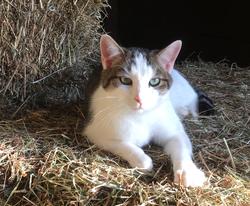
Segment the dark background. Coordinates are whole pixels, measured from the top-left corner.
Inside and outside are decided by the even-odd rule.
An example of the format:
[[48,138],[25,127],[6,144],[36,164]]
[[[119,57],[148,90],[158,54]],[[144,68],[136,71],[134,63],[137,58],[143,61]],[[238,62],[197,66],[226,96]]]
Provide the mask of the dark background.
[[198,56],[203,60],[217,62],[226,59],[230,62],[235,62],[240,66],[244,67],[250,65],[250,8],[247,1],[227,1],[223,0],[213,1],[184,1],[156,0],[152,1],[134,0],[109,0],[112,9],[107,11],[110,13],[104,22],[104,26],[106,30],[117,42],[126,47],[132,46],[143,47],[151,49],[158,49],[163,48],[175,40],[180,39],[183,41],[183,47],[178,60],[183,60],[187,58],[194,59]]

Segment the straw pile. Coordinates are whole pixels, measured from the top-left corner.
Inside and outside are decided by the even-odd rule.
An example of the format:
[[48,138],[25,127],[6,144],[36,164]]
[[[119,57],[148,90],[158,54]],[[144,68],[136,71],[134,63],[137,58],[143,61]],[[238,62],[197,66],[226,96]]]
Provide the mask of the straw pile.
[[103,8],[107,6],[106,0],[33,0],[29,1],[23,0],[0,0],[0,98],[8,102],[20,104],[30,101],[37,105],[36,100],[40,103],[55,104],[70,103],[85,97],[83,90],[88,75],[93,70],[93,66],[99,62],[99,37],[102,32],[101,22],[105,14]]
[[194,145],[194,155],[197,163],[205,172],[211,183],[203,188],[193,189],[180,187],[172,183],[173,176],[170,161],[167,156],[163,154],[162,150],[152,145],[147,147],[146,151],[153,158],[155,171],[150,174],[144,174],[130,168],[128,164],[116,156],[98,149],[79,134],[84,122],[84,115],[80,108],[76,106],[63,111],[59,109],[51,111],[47,110],[34,111],[16,120],[0,122],[0,191],[0,205],[39,205],[43,206],[52,205],[148,205],[213,205],[248,206],[250,201],[250,155],[249,151],[250,121],[250,94],[249,90],[250,84],[250,75],[249,68],[240,68],[235,65],[229,65],[225,62],[217,63],[191,62],[187,61],[180,65],[182,70],[195,85],[207,92],[214,101],[216,106],[216,115],[208,117],[203,117],[197,121],[186,119],[185,124]]

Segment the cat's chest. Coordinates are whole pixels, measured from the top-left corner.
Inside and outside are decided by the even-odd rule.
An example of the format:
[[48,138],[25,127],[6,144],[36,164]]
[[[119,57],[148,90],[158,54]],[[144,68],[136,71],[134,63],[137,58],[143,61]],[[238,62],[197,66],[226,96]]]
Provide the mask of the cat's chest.
[[138,146],[142,146],[149,143],[152,132],[151,127],[152,129],[152,120],[146,118],[139,115],[126,115],[118,120],[116,123],[116,129],[114,126],[114,130],[116,130],[118,134],[118,136],[117,137],[122,139],[126,141],[132,142]]
[[176,131],[176,126],[173,122],[173,119],[171,119],[171,115],[165,110],[154,110],[152,112],[140,115],[141,114],[128,116],[123,119],[121,119],[118,129],[120,134],[122,138],[126,138],[126,140],[131,141],[140,146],[142,146],[149,143],[152,139],[156,137],[158,138],[165,137],[169,136]]

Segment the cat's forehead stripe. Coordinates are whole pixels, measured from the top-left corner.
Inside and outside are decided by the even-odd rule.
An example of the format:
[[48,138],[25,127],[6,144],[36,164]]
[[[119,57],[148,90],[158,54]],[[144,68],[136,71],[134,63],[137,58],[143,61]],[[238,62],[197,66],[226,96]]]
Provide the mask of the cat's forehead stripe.
[[152,67],[150,66],[145,54],[144,54],[140,52],[136,52],[134,55],[133,61],[131,67],[131,72],[135,74],[138,73],[139,73],[143,75],[151,70],[149,70],[149,67]]

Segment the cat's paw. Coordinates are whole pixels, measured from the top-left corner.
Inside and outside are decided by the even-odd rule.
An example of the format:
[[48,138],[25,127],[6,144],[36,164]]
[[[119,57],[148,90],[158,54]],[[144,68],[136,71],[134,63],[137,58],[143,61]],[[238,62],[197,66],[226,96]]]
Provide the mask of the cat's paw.
[[174,182],[180,185],[187,187],[202,187],[206,181],[207,180],[205,176],[204,172],[199,169],[193,164],[189,164],[184,167],[175,171],[174,178]]
[[152,171],[153,167],[153,163],[151,158],[148,155],[144,154],[139,157],[135,157],[129,162],[132,167],[137,168],[143,171]]

